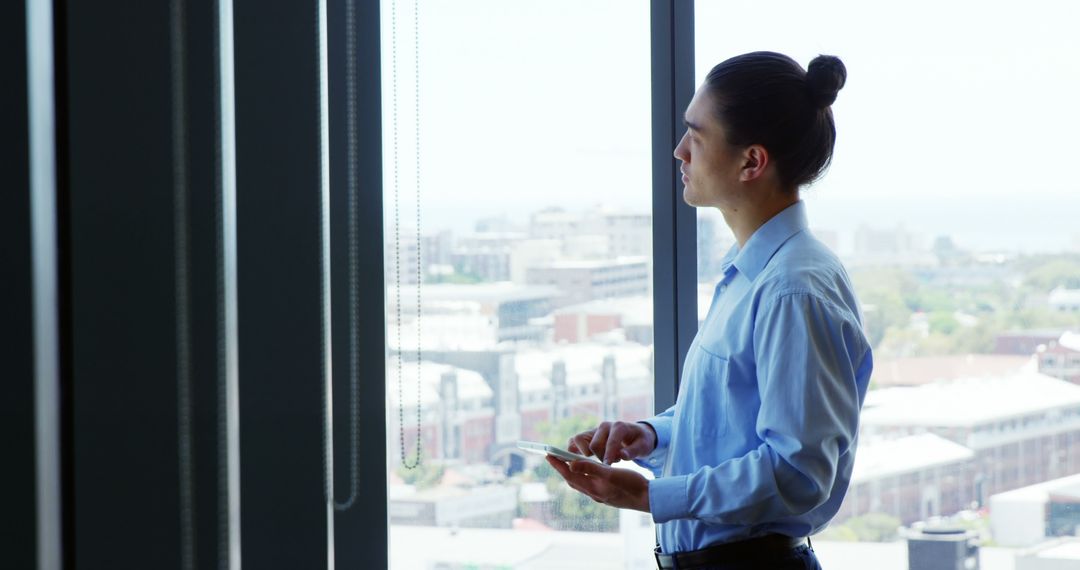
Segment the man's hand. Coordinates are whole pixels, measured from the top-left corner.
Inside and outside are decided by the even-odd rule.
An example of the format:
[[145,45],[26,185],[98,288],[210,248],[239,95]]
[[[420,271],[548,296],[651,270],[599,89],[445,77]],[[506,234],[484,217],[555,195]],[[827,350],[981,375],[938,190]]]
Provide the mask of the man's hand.
[[647,455],[655,449],[657,441],[653,428],[647,424],[618,421],[614,422],[602,422],[597,428],[580,433],[569,439],[567,450],[587,456],[596,456],[609,465],[620,460],[628,460]]
[[594,501],[614,507],[638,510],[644,512],[651,512],[649,500],[649,482],[645,477],[631,470],[614,468],[591,461],[578,460],[568,464],[550,455],[546,457],[549,464],[564,478],[570,487],[588,496]]

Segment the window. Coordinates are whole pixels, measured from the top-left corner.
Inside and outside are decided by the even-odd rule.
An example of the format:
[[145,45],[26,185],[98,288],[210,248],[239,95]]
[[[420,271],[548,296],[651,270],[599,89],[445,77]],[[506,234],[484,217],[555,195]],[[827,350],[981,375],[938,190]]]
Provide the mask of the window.
[[[1075,221],[1080,195],[1069,190],[1075,143],[1066,135],[1080,129],[1080,68],[1080,40],[1071,27],[1080,14],[1072,2],[1040,1],[1034,4],[954,2],[942,5],[924,1],[873,5],[851,1],[783,2],[770,8],[783,17],[755,18],[755,7],[728,2],[700,1],[696,3],[696,69],[699,83],[714,64],[747,51],[768,50],[789,54],[805,67],[818,54],[838,55],[848,68],[848,80],[833,107],[838,132],[833,165],[820,182],[803,191],[813,233],[841,256],[853,279],[865,313],[864,324],[875,351],[874,388],[885,390],[904,384],[923,396],[885,403],[893,420],[876,428],[947,427],[978,417],[1000,435],[968,440],[940,436],[941,452],[969,450],[958,491],[965,509],[974,501],[986,506],[999,493],[1064,477],[1080,468],[1076,448],[1061,449],[1052,436],[1022,461],[1055,465],[1049,472],[1017,469],[1013,459],[979,464],[978,455],[1015,459],[1017,442],[1036,444],[1051,431],[1076,437],[1076,425],[1046,422],[1062,399],[1080,399],[1080,388],[1063,380],[1021,371],[1032,352],[993,353],[1010,332],[1036,336],[1052,330],[1054,338],[1080,324],[1074,314],[1058,311],[1046,300],[1054,289],[1075,288],[1080,275],[1080,238]],[[733,239],[715,212],[699,212],[699,277],[704,292],[717,280],[717,262]],[[918,514],[896,510],[904,505],[874,497],[845,511],[851,516],[886,515],[905,525],[918,521]],[[946,517],[974,516],[981,528],[1001,530],[992,538],[1000,544],[1020,545],[1007,525],[995,525],[992,510],[977,513],[943,512]],[[1044,170],[1030,174],[1022,163],[1009,158],[1027,140],[1047,151]],[[897,459],[926,474],[933,470],[926,448]],[[826,536],[844,536],[846,520],[836,519]],[[874,447],[889,443],[867,438],[859,445],[869,458]],[[877,487],[856,482],[852,494],[874,494]],[[1041,361],[1049,374],[1058,360],[1046,354]],[[1009,417],[1039,409],[1022,423]],[[1063,452],[1062,466],[1049,461]]]
[[[384,215],[385,221],[389,494],[391,505],[390,554],[391,568],[513,566],[526,559],[541,566],[567,544],[592,544],[589,567],[616,567],[650,560],[649,538],[636,549],[624,549],[624,534],[643,532],[638,516],[629,519],[570,490],[541,457],[524,453],[515,446],[521,438],[564,445],[569,437],[604,420],[635,420],[652,415],[653,387],[651,329],[652,209],[649,4],[642,1],[537,2],[495,0],[433,3],[383,2]],[[470,393],[489,403],[466,411],[458,403]],[[453,428],[466,420],[474,427],[462,438]],[[417,428],[431,436],[417,443]]]

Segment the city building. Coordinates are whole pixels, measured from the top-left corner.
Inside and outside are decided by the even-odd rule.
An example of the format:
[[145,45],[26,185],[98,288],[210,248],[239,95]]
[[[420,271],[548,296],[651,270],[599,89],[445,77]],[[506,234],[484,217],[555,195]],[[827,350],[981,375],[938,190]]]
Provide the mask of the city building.
[[1074,570],[1080,566],[1080,539],[1072,538],[1062,538],[1035,546],[1016,554],[1014,570]]
[[874,386],[880,388],[903,386],[915,386],[958,378],[996,376],[1005,376],[1019,371],[1031,362],[1031,352],[1022,356],[977,354],[907,357],[875,359],[872,380]]
[[627,212],[616,210],[602,210],[598,212],[601,232],[608,237],[608,256],[613,257],[651,257],[652,249],[652,218],[650,213],[643,213]]
[[1080,531],[1080,475],[1072,475],[997,494],[990,497],[991,529],[995,542],[1004,546],[1028,546],[1043,542],[1048,538],[1075,535]]
[[[445,461],[454,460],[466,463],[486,463],[489,451],[494,442],[494,425],[495,421],[494,392],[479,373],[434,362],[404,362],[399,369],[392,359],[387,371],[387,389],[392,425],[401,429],[389,430],[390,444],[387,449],[392,465],[400,464],[401,449],[405,452],[407,461],[412,461],[417,448],[418,425],[421,434],[420,449],[423,457]],[[404,434],[404,444],[399,440]]]
[[[656,538],[635,525],[625,532],[620,515],[620,532],[605,533],[534,530],[523,531],[503,529],[445,528],[396,525],[390,534],[390,559],[392,568],[446,569],[450,570],[481,569],[546,570],[552,569],[637,570],[656,568],[651,549]],[[902,540],[884,543],[829,541],[814,539],[813,546],[822,567],[831,570],[913,570],[909,565],[907,542]],[[984,546],[979,549],[979,570],[1066,570],[1077,566],[1035,567],[1020,567],[1016,552],[1012,549]],[[632,512],[627,515],[639,520],[647,514]]]
[[392,525],[464,528],[511,528],[518,509],[518,490],[516,486],[500,485],[462,486],[450,484],[441,484],[431,488],[419,490],[412,486],[390,485],[389,519]]
[[972,484],[961,503],[976,501],[983,505],[989,495],[1080,472],[1080,387],[1036,372],[1030,368],[1010,375],[965,378],[913,387],[899,387],[874,390],[867,395],[861,419],[861,435],[868,437],[894,437],[931,433],[973,450]]
[[453,234],[447,230],[440,231],[434,234],[418,236],[415,229],[403,227],[398,231],[391,227],[385,241],[384,262],[386,283],[399,283],[403,285],[416,285],[418,281],[425,282],[442,272],[440,268],[451,264],[451,253],[454,241]]
[[897,518],[906,525],[935,516],[954,513],[968,507],[970,502],[974,453],[971,449],[932,433],[921,433],[890,439],[867,438],[860,441],[857,448],[850,486],[836,518],[839,523],[850,517],[873,513],[885,513]]
[[939,264],[938,257],[923,245],[923,237],[900,226],[888,229],[871,227],[862,224],[855,230],[853,254],[844,261],[849,267],[864,266],[877,266],[934,267]]
[[516,242],[512,247],[510,258],[510,280],[519,285],[527,285],[527,273],[529,268],[534,267],[547,266],[564,258],[562,241],[555,239],[527,239]]
[[529,285],[551,286],[560,290],[561,294],[556,303],[558,308],[597,299],[646,295],[651,292],[650,271],[648,259],[639,257],[631,257],[603,260],[569,260],[559,261],[543,266],[527,268],[526,279]]
[[1036,355],[1039,372],[1043,374],[1071,382],[1075,384],[1080,384],[1080,333],[1074,333],[1070,331],[1066,331],[1058,338],[1038,347]]
[[[542,440],[545,436],[540,427],[571,417],[589,416],[599,419],[638,419],[652,415],[653,398],[652,347],[629,343],[613,344],[588,342],[574,344],[503,347],[472,350],[424,350],[425,369],[441,364],[470,371],[482,380],[491,391],[494,421],[490,426],[491,433],[482,437],[491,443],[480,460],[511,467],[515,456],[522,455],[515,445],[519,439]],[[424,406],[425,414],[421,421],[426,445],[434,446],[439,437],[439,393],[431,392],[436,400]],[[390,374],[391,390],[396,377]],[[405,418],[414,417],[407,409]],[[436,380],[429,375],[429,383]]]
[[526,238],[525,234],[509,232],[483,232],[459,236],[455,241],[450,256],[450,263],[458,274],[474,277],[486,282],[507,281],[511,280],[511,256],[515,244]]
[[652,241],[652,219],[649,213],[624,211],[619,209],[598,207],[584,212],[569,212],[559,208],[551,208],[536,212],[530,217],[528,234],[531,239],[552,239],[564,244],[564,255],[571,258],[605,257],[650,257]]
[[1070,289],[1059,286],[1050,292],[1047,303],[1051,310],[1063,313],[1080,313],[1080,289]]
[[637,296],[591,301],[558,309],[554,313],[554,342],[559,343],[572,343],[583,342],[601,335],[608,335],[618,331],[626,341],[647,345],[652,344],[653,319],[651,298],[647,296]]
[[996,334],[993,353],[1003,355],[1020,355],[1029,356],[1035,354],[1040,346],[1047,346],[1061,338],[1065,331],[1061,329],[1034,329],[1029,330],[1008,331]]
[[734,237],[720,215],[711,211],[698,211],[697,216],[696,228],[698,277],[699,281],[714,281],[719,278],[721,271],[721,260],[725,254],[734,242]]
[[572,417],[588,416],[601,420],[635,420],[652,416],[652,347],[625,344],[608,346],[591,343],[582,343],[518,351],[514,359],[521,427],[521,439],[544,440],[541,426]]
[[[466,284],[438,284],[422,285],[419,292],[416,286],[403,286],[399,291],[393,287],[388,288],[386,303],[389,347],[397,349],[399,337],[403,348],[416,347],[418,343],[426,349],[442,350],[454,347],[464,350],[490,349],[500,342],[515,341],[544,341],[549,337],[551,326],[549,316],[560,291],[552,287],[519,285],[509,282]],[[401,325],[398,331],[399,310]]]

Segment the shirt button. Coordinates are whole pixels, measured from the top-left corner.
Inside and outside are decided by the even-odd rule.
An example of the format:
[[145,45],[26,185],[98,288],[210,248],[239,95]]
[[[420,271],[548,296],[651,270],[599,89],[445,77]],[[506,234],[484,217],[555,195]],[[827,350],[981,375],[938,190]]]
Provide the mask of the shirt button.
[[719,289],[720,293],[724,293],[726,291],[727,285],[721,285]]

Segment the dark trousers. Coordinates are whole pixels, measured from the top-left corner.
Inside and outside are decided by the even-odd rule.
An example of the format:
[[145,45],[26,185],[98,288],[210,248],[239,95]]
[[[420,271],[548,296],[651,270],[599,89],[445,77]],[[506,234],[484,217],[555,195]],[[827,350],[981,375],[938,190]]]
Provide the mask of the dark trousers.
[[720,562],[713,562],[705,565],[685,566],[680,565],[677,570],[823,570],[812,548],[805,545],[786,552],[764,551],[759,554],[753,554],[740,556],[736,559]]
[[660,546],[656,547],[658,568],[677,570],[821,570],[821,565],[813,551],[813,543],[808,539],[803,541],[778,534],[768,534],[762,537],[708,547],[689,553],[670,555],[660,554]]

